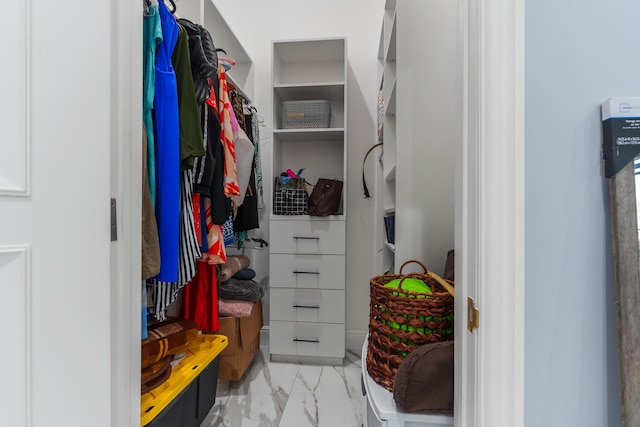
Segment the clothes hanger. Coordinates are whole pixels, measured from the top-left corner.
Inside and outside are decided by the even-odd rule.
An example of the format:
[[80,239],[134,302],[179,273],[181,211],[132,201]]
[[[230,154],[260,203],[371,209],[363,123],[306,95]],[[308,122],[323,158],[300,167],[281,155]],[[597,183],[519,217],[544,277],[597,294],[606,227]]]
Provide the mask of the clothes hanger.
[[168,0],[172,8],[169,8],[169,10],[172,14],[176,14],[175,13],[177,9],[176,5],[174,1],[175,0]]

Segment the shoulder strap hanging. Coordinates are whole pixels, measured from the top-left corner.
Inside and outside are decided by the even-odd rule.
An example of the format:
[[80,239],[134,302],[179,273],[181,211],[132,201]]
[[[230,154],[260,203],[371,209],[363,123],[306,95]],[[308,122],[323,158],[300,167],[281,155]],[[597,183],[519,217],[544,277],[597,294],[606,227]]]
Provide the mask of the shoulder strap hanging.
[[382,143],[378,143],[369,148],[369,149],[365,155],[363,161],[362,179],[363,183],[364,198],[369,198],[371,197],[366,183],[365,174],[365,168],[364,170],[366,160],[369,155],[376,147],[381,146],[384,144]]

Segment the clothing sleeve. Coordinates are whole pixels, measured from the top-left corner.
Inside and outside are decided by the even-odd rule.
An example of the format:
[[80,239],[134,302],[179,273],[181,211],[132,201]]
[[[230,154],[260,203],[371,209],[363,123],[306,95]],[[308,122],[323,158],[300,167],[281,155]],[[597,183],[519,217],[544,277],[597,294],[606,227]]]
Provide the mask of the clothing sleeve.
[[183,26],[179,25],[179,30],[178,39],[172,55],[172,62],[176,75],[180,130],[180,152],[181,170],[192,169],[195,157],[201,157],[205,155],[205,149],[203,143],[203,135],[200,123],[199,111],[195,93],[190,61],[188,35]]

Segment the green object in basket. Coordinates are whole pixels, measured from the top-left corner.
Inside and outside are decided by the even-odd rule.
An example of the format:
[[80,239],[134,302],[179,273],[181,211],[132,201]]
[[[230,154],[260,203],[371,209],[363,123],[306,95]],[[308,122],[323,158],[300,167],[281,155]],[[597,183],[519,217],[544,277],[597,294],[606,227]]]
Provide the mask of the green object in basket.
[[[398,289],[402,280],[401,289],[413,292],[420,293],[424,293],[431,294],[431,289],[426,283],[421,280],[416,278],[409,277],[402,279],[396,279],[392,280],[383,286]],[[406,296],[401,294],[399,295]]]
[[[432,292],[430,287],[423,281],[419,279],[411,277],[409,277],[402,279],[394,279],[383,286],[397,289],[400,287],[400,283],[402,280],[401,289],[416,293],[431,294]],[[405,330],[409,332],[413,332],[414,328],[410,326],[397,324],[393,322],[389,322],[389,326],[392,328]],[[407,296],[409,295],[398,292],[398,293],[393,292],[394,296]],[[418,332],[425,332],[423,328],[418,328]],[[424,320],[424,317],[419,316],[420,320]],[[397,340],[398,338],[394,336],[390,337]],[[413,295],[409,296],[413,298]],[[422,298],[419,295],[418,298]]]

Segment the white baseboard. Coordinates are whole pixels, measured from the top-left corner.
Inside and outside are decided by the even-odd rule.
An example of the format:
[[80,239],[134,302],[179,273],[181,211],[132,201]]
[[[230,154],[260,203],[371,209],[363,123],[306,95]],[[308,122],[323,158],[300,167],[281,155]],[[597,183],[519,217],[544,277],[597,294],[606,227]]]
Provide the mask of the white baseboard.
[[269,325],[265,325],[261,328],[260,333],[260,345],[263,346],[268,346],[269,344]]
[[360,354],[368,331],[364,330],[351,330],[346,332],[346,349],[354,352]]

